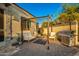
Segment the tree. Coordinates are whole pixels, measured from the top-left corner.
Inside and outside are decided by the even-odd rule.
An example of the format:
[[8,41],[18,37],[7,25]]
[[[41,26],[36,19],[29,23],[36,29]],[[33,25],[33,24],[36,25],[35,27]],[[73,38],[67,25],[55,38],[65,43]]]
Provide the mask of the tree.
[[68,17],[67,13],[62,13],[58,18],[59,21],[63,24],[68,22]]
[[68,5],[66,7],[66,3],[64,6],[63,4],[64,13],[66,13],[68,22],[69,22],[70,28],[70,32],[71,30],[71,25],[73,20],[75,20],[75,16],[72,14],[76,12],[77,7],[76,6]]
[[48,26],[48,22],[47,21],[42,23],[42,27],[46,28]]
[[53,22],[52,20],[49,25],[50,27],[51,25],[51,33],[53,29],[53,27],[55,24],[54,20]]
[[52,26],[56,24],[54,23],[56,22],[52,21],[50,22],[50,26]]

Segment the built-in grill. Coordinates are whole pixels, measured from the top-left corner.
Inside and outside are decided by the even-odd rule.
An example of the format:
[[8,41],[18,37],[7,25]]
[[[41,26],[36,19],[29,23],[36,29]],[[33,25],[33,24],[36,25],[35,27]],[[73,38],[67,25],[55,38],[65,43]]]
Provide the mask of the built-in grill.
[[64,30],[59,32],[58,31],[57,36],[58,40],[64,44],[70,46],[74,44],[74,31]]

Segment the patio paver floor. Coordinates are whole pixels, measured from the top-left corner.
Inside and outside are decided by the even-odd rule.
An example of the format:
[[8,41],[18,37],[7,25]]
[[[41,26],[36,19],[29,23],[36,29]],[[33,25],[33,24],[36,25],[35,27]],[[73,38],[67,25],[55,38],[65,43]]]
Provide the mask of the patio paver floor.
[[72,47],[68,47],[61,44],[59,43],[61,42],[55,41],[57,42],[53,42],[53,40],[51,40],[52,44],[51,42],[49,46],[50,48],[50,50],[48,50],[46,49],[46,45],[39,44],[31,42],[27,43],[26,41],[23,45],[20,46],[21,50],[18,52],[12,55],[17,56],[71,56],[76,54],[79,50],[79,49]]

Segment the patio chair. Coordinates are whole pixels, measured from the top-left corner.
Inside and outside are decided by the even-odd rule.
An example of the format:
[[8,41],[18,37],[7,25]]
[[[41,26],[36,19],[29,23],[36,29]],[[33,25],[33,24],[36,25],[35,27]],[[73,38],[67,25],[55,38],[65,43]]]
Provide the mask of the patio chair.
[[51,32],[49,38],[54,40],[55,42],[56,38],[56,33],[55,32]]

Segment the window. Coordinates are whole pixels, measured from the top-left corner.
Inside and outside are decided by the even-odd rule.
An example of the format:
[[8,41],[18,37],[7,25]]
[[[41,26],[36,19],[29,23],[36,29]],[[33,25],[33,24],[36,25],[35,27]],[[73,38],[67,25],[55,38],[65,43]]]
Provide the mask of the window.
[[31,21],[27,19],[26,20],[23,16],[22,21],[22,29],[25,30],[29,30],[31,26]]
[[31,21],[27,20],[26,22],[26,26],[27,30],[29,30],[31,26]]
[[22,26],[23,30],[26,30],[26,21],[24,20],[22,20]]

